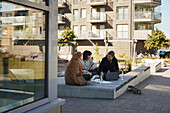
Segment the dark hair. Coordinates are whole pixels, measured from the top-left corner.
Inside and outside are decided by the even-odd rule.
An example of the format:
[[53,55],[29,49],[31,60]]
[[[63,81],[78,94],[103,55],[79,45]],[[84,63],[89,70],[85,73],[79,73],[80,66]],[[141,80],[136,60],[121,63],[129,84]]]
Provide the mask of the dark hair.
[[115,54],[114,51],[110,51],[108,54],[112,56],[116,55]]
[[83,60],[87,60],[88,56],[92,55],[92,53],[90,51],[86,50],[83,52]]

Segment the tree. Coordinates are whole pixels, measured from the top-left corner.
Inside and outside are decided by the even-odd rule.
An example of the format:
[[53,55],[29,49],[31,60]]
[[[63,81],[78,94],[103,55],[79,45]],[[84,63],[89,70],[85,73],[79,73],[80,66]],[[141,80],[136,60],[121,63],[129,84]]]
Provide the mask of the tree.
[[165,42],[167,42],[166,37],[162,31],[157,29],[156,27],[156,30],[152,33],[154,34],[150,35],[148,33],[148,38],[145,42],[145,46],[144,47],[148,50],[153,49],[157,50],[163,47],[164,47]]
[[[63,33],[62,32],[61,38],[58,39],[58,41],[64,42],[75,41],[76,35],[75,36],[74,31],[69,29],[69,27],[66,27],[66,28]],[[68,46],[68,44],[59,44],[59,46]]]

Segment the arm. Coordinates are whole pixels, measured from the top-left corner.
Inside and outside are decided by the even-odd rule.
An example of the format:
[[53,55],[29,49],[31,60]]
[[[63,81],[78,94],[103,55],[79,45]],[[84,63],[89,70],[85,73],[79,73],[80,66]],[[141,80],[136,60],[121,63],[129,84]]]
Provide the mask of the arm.
[[103,58],[99,66],[99,73],[103,72],[104,62]]
[[111,72],[118,72],[119,71],[118,60],[116,59],[113,61],[115,62],[113,68],[110,69]]

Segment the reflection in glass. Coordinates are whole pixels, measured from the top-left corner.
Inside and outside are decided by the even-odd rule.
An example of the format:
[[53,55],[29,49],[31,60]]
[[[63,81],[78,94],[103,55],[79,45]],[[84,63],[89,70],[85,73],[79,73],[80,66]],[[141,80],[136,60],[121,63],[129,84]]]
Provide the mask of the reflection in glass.
[[29,1],[38,3],[42,5],[46,5],[47,4],[47,0],[27,0]]
[[19,5],[15,5],[7,2],[0,2],[0,59],[0,113],[28,103],[34,101],[44,98],[46,96],[45,93],[45,12],[25,7]]

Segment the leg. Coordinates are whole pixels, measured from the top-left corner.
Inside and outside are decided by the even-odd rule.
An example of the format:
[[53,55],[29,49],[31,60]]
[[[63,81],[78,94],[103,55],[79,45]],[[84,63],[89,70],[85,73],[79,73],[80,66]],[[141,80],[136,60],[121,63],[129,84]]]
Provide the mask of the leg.
[[93,77],[92,76],[88,74],[84,74],[83,76],[86,81],[91,81],[89,80]]

